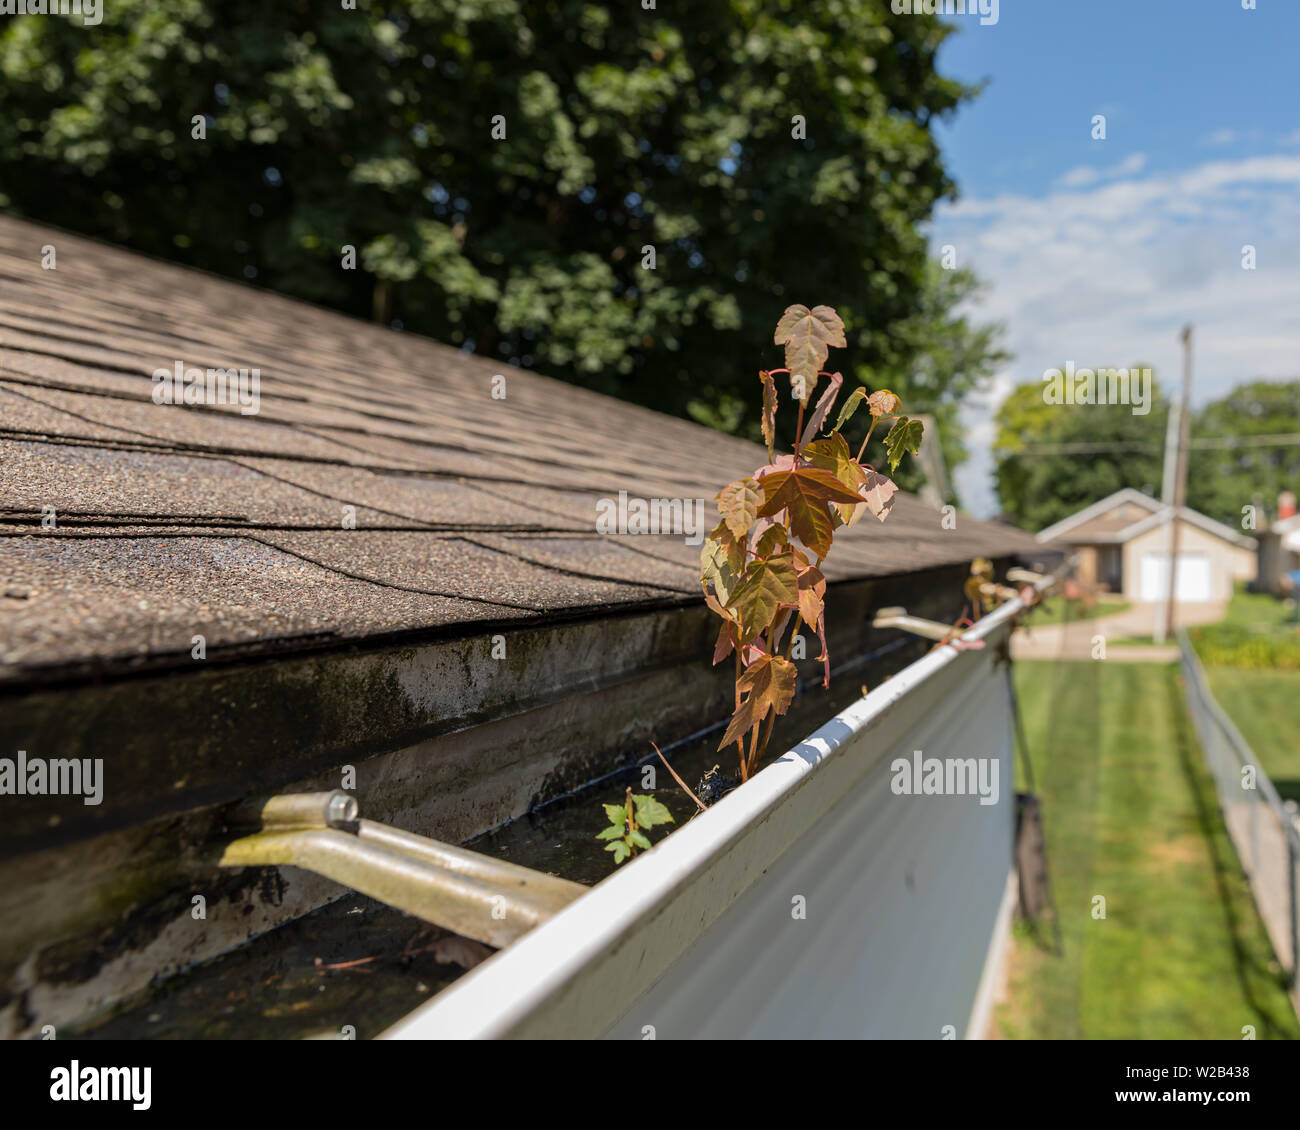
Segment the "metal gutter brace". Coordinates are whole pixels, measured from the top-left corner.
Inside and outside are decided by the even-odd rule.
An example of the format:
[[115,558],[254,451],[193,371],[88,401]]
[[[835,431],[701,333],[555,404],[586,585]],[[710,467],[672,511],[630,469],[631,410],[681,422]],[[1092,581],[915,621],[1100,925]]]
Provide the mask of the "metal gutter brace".
[[[910,615],[904,607],[893,606],[878,609],[872,622],[874,627],[880,629],[892,628],[902,630],[923,638],[960,645],[962,637],[968,629],[960,629],[955,626]],[[1010,568],[1006,574],[1008,582],[1031,585],[1040,594],[1060,579],[1069,566],[1068,561],[1052,574],[1047,575],[1019,567]],[[1020,595],[1013,589],[1000,585],[995,585],[998,595],[1007,601]]]
[[224,867],[293,866],[312,871],[431,923],[501,949],[588,891],[588,887],[359,817],[357,799],[341,791],[277,795],[242,808],[238,821],[257,825],[261,830],[227,843],[219,863]]
[[946,624],[910,615],[904,608],[895,605],[877,610],[872,626],[879,629],[894,628],[928,639],[950,643],[961,638],[964,632],[950,624]]

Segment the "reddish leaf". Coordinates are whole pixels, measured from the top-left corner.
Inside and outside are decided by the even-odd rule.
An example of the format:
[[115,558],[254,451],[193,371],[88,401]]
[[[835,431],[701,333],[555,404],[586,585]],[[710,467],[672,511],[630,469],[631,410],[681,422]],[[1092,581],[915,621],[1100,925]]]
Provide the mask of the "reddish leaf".
[[831,502],[860,502],[858,495],[845,487],[830,473],[817,467],[802,467],[786,472],[772,472],[761,480],[766,500],[758,512],[760,516],[772,516],[782,510],[787,511],[789,529],[821,559],[829,550],[835,522],[829,509]]
[[718,494],[718,510],[726,524],[737,539],[745,539],[756,519],[758,509],[764,499],[763,490],[753,478],[742,478],[728,485]]
[[804,395],[801,399],[806,400],[816,383],[818,371],[823,367],[830,346],[846,347],[843,323],[834,309],[823,305],[810,310],[802,305],[792,305],[786,309],[776,328],[773,343],[785,346],[786,366],[790,372],[792,383],[799,377],[804,381]]
[[747,697],[733,717],[718,747],[722,749],[740,739],[766,718],[772,710],[782,715],[788,708],[796,690],[797,671],[793,663],[779,656],[775,657],[765,654],[745,670],[737,684],[740,690],[748,692]]
[[837,372],[831,375],[831,384],[819,399],[800,439],[801,446],[810,442],[827,416],[843,384],[843,375]]
[[772,462],[754,471],[751,477],[760,482],[765,477],[775,472],[792,470],[795,466],[795,457],[791,454],[775,455]]
[[897,414],[901,407],[900,398],[890,390],[882,389],[870,394],[867,398],[868,409],[873,417],[890,416]]
[[847,442],[841,433],[835,432],[830,435],[810,443],[802,448],[801,455],[815,466],[825,470],[836,476],[846,488],[852,490],[857,478],[857,472],[845,470],[853,461]]
[[811,566],[797,574],[798,609],[805,623],[810,626],[815,626],[822,617],[824,610],[824,597],[826,586],[825,578],[817,568]]
[[883,522],[892,508],[898,489],[894,482],[873,469],[865,472],[865,478],[861,488],[861,493],[867,506],[878,520]]
[[777,408],[777,392],[774,380],[770,372],[760,371],[760,377],[763,387],[762,431],[767,448],[770,462],[773,458],[775,435],[775,416]]
[[[829,472],[847,489],[856,493],[860,490],[865,471],[853,458],[842,433],[836,432],[830,436],[816,441],[805,448],[802,453],[813,465]],[[861,515],[861,506],[847,503],[835,503],[832,509],[845,525],[852,525]]]
[[789,545],[788,537],[783,526],[769,518],[759,518],[758,523],[767,525],[758,527],[761,531],[758,537],[755,547],[755,554],[759,557],[765,557]]
[[735,629],[733,623],[725,618],[721,625],[715,645],[712,664],[716,665],[724,659],[734,650],[735,642]]
[[704,594],[707,606],[723,619],[731,622],[735,621],[735,614],[731,611],[723,607],[716,597],[705,589]]

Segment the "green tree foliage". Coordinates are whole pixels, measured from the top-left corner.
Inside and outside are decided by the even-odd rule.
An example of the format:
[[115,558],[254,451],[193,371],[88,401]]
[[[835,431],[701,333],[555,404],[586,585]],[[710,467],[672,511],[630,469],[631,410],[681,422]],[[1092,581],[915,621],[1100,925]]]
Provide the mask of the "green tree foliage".
[[[1240,528],[1243,507],[1260,498],[1270,516],[1274,515],[1278,493],[1286,489],[1300,494],[1300,444],[1256,446],[1245,442],[1233,446],[1193,448],[1189,463],[1187,493],[1189,505],[1234,528]],[[1205,406],[1193,419],[1192,439],[1222,438],[1246,440],[1251,436],[1300,435],[1300,381],[1280,382],[1255,381],[1238,386],[1228,395]]]
[[[961,396],[983,384],[1011,356],[999,345],[1003,327],[999,323],[977,322],[971,317],[981,289],[975,275],[967,269],[945,270],[933,259],[927,266],[924,286],[911,313],[896,325],[886,341],[884,358],[857,368],[857,376],[873,390],[885,387],[895,390],[914,412],[933,415],[937,428],[937,441],[948,469],[954,468],[967,457],[958,410]],[[898,468],[897,479],[900,488],[914,492],[925,478],[914,462],[907,460]],[[883,435],[869,444],[865,457],[878,467],[884,460]]]
[[[1004,515],[1018,525],[1036,532],[1126,486],[1157,496],[1161,489],[1162,460],[1168,405],[1153,379],[1151,412],[1135,416],[1130,405],[1047,404],[1041,380],[1018,385],[1002,404],[996,416],[997,436],[994,447],[996,484]],[[1071,450],[1077,445],[1105,445],[1106,450]]]
[[[929,123],[974,93],[937,73],[935,55],[948,32],[935,17],[896,17],[878,0],[799,4],[766,0],[695,0],[644,11],[639,4],[569,0],[375,0],[348,11],[338,3],[153,0],[109,4],[92,34],[70,19],[10,19],[0,29],[0,206],[362,315],[400,319],[406,328],[720,426],[758,434],[752,374],[763,364],[761,345],[792,294],[834,303],[845,319],[850,357],[866,377],[941,412],[985,368],[991,343],[953,311],[971,280],[931,268],[919,225],[951,191]],[[356,247],[358,270],[340,269],[343,246]],[[206,139],[193,138],[193,116],[203,116]]]

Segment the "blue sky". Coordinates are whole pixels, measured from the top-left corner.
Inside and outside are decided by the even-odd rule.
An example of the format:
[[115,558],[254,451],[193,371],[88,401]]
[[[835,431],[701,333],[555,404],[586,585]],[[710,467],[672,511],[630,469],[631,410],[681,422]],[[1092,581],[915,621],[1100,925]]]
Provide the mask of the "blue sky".
[[[1237,0],[1001,0],[997,24],[982,27],[975,15],[949,17],[959,29],[940,52],[941,70],[966,82],[988,81],[983,94],[935,130],[962,198],[940,209],[930,230],[935,248],[947,243],[988,285],[977,315],[1003,320],[1015,359],[964,412],[973,459],[957,473],[964,504],[981,517],[997,510],[990,475],[991,414],[1013,384],[1040,379],[1045,369],[1073,359],[1079,366],[1149,362],[1167,386],[1179,376],[1178,328],[1187,321],[1196,327],[1195,405],[1205,404],[1245,379],[1300,377],[1300,0],[1258,0],[1257,10],[1244,10]],[[1242,270],[1242,247],[1256,247],[1256,270]],[[1106,139],[1091,137],[1095,114],[1106,115]]]

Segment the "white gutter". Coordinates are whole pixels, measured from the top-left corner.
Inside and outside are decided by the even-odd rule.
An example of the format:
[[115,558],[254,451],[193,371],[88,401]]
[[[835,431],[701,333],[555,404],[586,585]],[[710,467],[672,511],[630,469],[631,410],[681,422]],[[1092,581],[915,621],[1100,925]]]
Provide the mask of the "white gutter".
[[[820,979],[821,1001],[832,1011],[844,993],[825,979],[840,977],[849,991],[864,977],[863,962],[916,948],[915,939],[888,937],[890,909],[859,888],[870,861],[858,858],[876,823],[891,824],[894,846],[904,845],[909,858],[888,860],[890,890],[926,883],[933,903],[897,917],[923,930],[926,914],[947,914],[955,921],[978,919],[977,941],[948,956],[926,958],[930,979],[941,985],[951,964],[954,987],[926,1013],[924,985],[906,1002],[923,1034],[940,1039],[936,1024],[966,1032],[1011,862],[1013,792],[1009,705],[998,649],[1023,603],[1016,597],[977,623],[963,639],[987,641],[983,650],[933,650],[858,700],[754,778],[389,1029],[385,1038],[595,1037],[619,1029],[622,1034],[699,1035],[723,1025],[728,1032],[864,1033],[852,1011],[833,1017],[803,1017],[762,1015],[764,1005],[802,977]],[[1002,765],[1002,802],[986,809],[970,796],[880,798],[884,757],[914,746],[938,753],[963,735]],[[935,836],[906,839],[919,818],[962,829],[947,856],[928,850]],[[792,901],[834,872],[837,886],[809,901],[809,920],[786,930]],[[951,862],[965,852],[981,856],[978,884]],[[722,990],[744,1006],[734,1019],[709,995]],[[730,920],[722,939],[713,928],[725,914]],[[657,1019],[674,1030],[652,1033]],[[801,988],[795,1001],[813,999]]]

